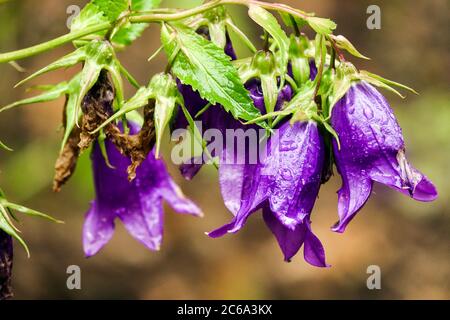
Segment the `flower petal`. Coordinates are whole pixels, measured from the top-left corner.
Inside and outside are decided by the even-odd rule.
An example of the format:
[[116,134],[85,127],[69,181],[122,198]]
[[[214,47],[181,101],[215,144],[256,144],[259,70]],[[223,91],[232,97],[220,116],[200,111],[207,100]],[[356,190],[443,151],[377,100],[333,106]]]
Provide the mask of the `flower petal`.
[[294,230],[288,228],[282,224],[280,222],[273,212],[272,212],[268,206],[263,207],[263,217],[266,224],[275,236],[282,251],[286,262],[290,262],[292,257],[295,256],[303,244],[305,239],[305,229],[302,225],[298,225]]
[[155,192],[151,193],[143,193],[137,194],[131,205],[118,212],[118,217],[120,218],[128,232],[136,239],[142,243],[151,250],[159,250],[161,245],[163,233],[163,209],[161,197]]
[[304,259],[310,264],[317,267],[331,267],[326,262],[325,256],[325,252],[322,244],[318,238],[313,233],[311,229],[310,222],[306,220],[304,224],[305,230],[304,253]]
[[272,143],[268,146],[272,152],[264,161],[264,167],[262,171],[264,175],[269,175],[272,180],[269,199],[271,208],[276,214],[281,223],[293,229],[298,224],[302,222],[305,217],[311,213],[313,207],[319,191],[324,160],[324,147],[322,138],[318,131],[317,124],[312,121],[307,122],[298,122],[291,126],[289,122],[281,126],[277,135],[271,138]]
[[98,253],[102,249],[105,244],[109,242],[113,235],[115,227],[114,222],[115,216],[108,211],[109,210],[102,209],[97,201],[93,201],[90,208],[85,217],[83,228],[83,246],[86,257],[90,257]]
[[332,229],[333,231],[341,233],[345,231],[345,228],[367,201],[371,193],[373,184],[370,178],[363,175],[361,171],[353,168],[349,168],[338,165],[339,171],[341,175],[343,183],[342,187],[338,192],[338,211],[340,220]]

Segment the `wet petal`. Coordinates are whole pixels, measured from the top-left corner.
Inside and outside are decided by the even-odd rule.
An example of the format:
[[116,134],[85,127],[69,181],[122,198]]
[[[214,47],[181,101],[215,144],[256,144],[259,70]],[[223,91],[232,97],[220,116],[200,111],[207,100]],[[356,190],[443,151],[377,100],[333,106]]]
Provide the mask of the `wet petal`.
[[114,221],[115,215],[111,214],[109,211],[101,209],[96,201],[93,201],[90,208],[85,217],[83,229],[83,246],[86,257],[90,257],[98,253],[102,249],[105,244],[109,242],[113,235],[115,226],[114,225]]
[[338,192],[338,211],[340,220],[332,229],[333,231],[343,233],[348,224],[354,217],[367,201],[371,193],[373,184],[370,178],[366,177],[359,171],[352,168],[343,167],[338,165],[340,174],[342,178],[343,184],[341,188]]
[[317,267],[330,267],[326,262],[325,256],[325,252],[322,244],[318,238],[314,234],[311,229],[310,222],[305,220],[304,226],[305,230],[304,253],[304,259],[310,264]]
[[339,207],[340,223],[334,227],[334,231],[343,232],[347,224],[370,196],[372,181],[378,182],[400,191],[419,201],[433,201],[437,196],[437,191],[431,182],[421,173],[409,164],[405,156],[405,148],[401,129],[386,99],[373,87],[367,83],[361,82],[352,86],[344,97],[337,103],[333,109],[331,120],[333,127],[339,135],[341,149],[334,140],[333,146],[337,167],[342,176],[343,186],[339,192]]
[[151,250],[159,250],[161,245],[163,233],[163,208],[161,198],[157,193],[147,193],[145,194],[138,194],[132,206],[129,206],[118,212],[118,216],[122,221],[128,232],[136,239],[142,243]]
[[289,227],[293,228],[311,213],[313,207],[319,191],[324,159],[324,149],[323,142],[315,122],[312,121],[308,122],[298,122],[291,126],[288,122],[279,128],[278,137],[274,137],[276,142],[269,145],[273,151],[264,162],[263,174],[270,176],[272,180],[269,199],[270,205],[273,212],[275,212],[280,222]]
[[285,261],[289,262],[293,256],[295,256],[303,244],[305,237],[305,228],[299,225],[293,230],[288,228],[282,224],[280,222],[273,212],[266,206],[263,210],[263,217],[266,224],[275,236],[282,251],[283,252]]

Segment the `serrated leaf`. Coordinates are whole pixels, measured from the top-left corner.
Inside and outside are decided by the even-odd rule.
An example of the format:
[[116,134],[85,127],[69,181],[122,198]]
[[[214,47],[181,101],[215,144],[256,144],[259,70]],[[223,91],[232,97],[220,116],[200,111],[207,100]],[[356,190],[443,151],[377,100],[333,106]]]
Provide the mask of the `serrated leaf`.
[[[70,28],[72,32],[76,32],[100,23],[108,22],[108,18],[105,15],[100,9],[100,8],[92,3],[88,3],[80,12],[78,16],[73,19]],[[102,35],[106,33],[106,31],[101,32],[97,35]]]
[[308,16],[307,21],[311,28],[317,33],[323,35],[328,35],[332,33],[336,28],[337,27],[336,23],[331,20],[326,18],[314,17],[309,17]]
[[348,39],[342,35],[334,36],[335,35],[330,35],[331,39],[332,39],[336,42],[337,47],[345,50],[354,56],[360,58],[368,60],[370,60],[371,59],[367,57],[360,53]]
[[278,58],[278,65],[282,80],[281,88],[284,82],[284,77],[286,73],[287,69],[289,54],[289,39],[279,24],[277,20],[271,13],[257,5],[249,5],[249,17],[253,20],[271,35],[275,42],[278,48],[275,54]]
[[128,0],[92,0],[92,3],[100,9],[105,15],[108,19],[111,22],[116,20],[120,15],[123,12],[128,9]]
[[0,108],[0,112],[2,112],[19,106],[31,104],[38,103],[46,102],[58,99],[62,95],[66,93],[68,89],[68,85],[66,82],[62,82],[62,83],[46,88],[44,93],[36,96],[17,101],[8,105],[4,107]]
[[179,52],[173,61],[172,70],[182,83],[192,86],[193,89],[199,92],[202,97],[213,104],[220,104],[237,119],[242,119],[248,121],[260,116],[260,112],[254,105],[250,97],[248,92],[240,80],[237,70],[231,63],[231,58],[225,54],[223,50],[201,36],[197,34],[192,30],[182,27],[177,27],[172,35],[164,24],[162,31],[162,40],[166,52],[169,57],[179,48]]
[[[113,43],[120,46],[125,46],[129,45],[141,35],[148,25],[144,23],[134,24],[129,23],[119,29],[114,35],[112,39]],[[147,11],[159,7],[161,0],[132,0],[132,11]]]

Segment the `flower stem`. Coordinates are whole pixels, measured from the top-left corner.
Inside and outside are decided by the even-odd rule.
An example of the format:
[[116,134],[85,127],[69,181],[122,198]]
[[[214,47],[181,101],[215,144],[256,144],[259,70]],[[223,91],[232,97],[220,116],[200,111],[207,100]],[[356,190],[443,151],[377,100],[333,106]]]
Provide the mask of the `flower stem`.
[[44,43],[27,48],[11,52],[0,54],[0,63],[3,63],[17,60],[36,55],[48,51],[65,44],[88,35],[94,33],[108,29],[112,26],[109,22],[105,22],[79,31],[73,32],[67,34],[57,38]]

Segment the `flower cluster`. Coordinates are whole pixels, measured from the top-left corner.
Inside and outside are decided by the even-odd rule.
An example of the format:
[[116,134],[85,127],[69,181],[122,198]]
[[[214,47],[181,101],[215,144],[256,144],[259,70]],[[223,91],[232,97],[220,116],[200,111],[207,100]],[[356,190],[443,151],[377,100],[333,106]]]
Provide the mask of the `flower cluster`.
[[[240,231],[251,215],[261,210],[264,221],[277,240],[287,262],[302,248],[306,262],[319,267],[327,267],[324,247],[312,230],[312,213],[321,185],[328,181],[335,165],[342,179],[342,186],[338,193],[338,221],[331,230],[342,233],[370,197],[374,182],[384,184],[419,201],[431,201],[437,198],[437,191],[431,181],[408,162],[401,130],[388,103],[375,87],[380,87],[400,94],[395,88],[412,89],[355,67],[344,59],[344,52],[366,59],[345,36],[332,34],[337,25],[332,21],[279,4],[243,0],[232,3],[247,6],[249,18],[264,30],[262,49],[258,51],[246,34],[235,25],[222,0],[206,2],[195,9],[173,10],[156,8],[158,1],[96,0],[90,2],[73,22],[68,35],[31,48],[0,55],[0,62],[9,62],[45,51],[70,41],[75,45],[75,50],[26,78],[21,84],[44,73],[81,64],[83,69],[69,81],[41,87],[45,93],[2,107],[0,112],[20,105],[53,100],[61,96],[66,97],[63,115],[64,132],[60,153],[55,166],[54,190],[58,191],[74,172],[79,154],[90,148],[96,196],[86,215],[83,231],[83,243],[86,256],[95,255],[113,236],[116,217],[122,221],[129,233],[151,250],[160,249],[163,233],[163,201],[180,213],[201,216],[202,212],[193,202],[185,197],[168,172],[161,156],[161,145],[166,130],[186,129],[217,167],[223,200],[233,217],[231,222],[207,234],[213,238]],[[169,57],[165,71],[154,75],[146,86],[141,86],[120,62],[116,53],[134,41],[151,22],[161,25],[161,50]],[[235,146],[223,141],[221,149],[212,148],[199,133],[195,121],[199,121],[204,129],[213,129],[224,137],[228,131],[259,129],[265,132],[264,138],[253,142],[261,151],[254,162],[248,161],[251,151],[237,156]],[[205,164],[193,155],[179,167],[182,175],[190,181]],[[238,58],[232,44],[229,32],[233,32],[252,53],[250,57]],[[1,229],[15,236],[9,222],[0,221],[0,254],[10,250]],[[123,78],[138,89],[131,98],[125,99]],[[287,29],[293,29],[289,36],[269,10],[278,13]],[[311,40],[300,31],[309,26],[317,35]],[[29,210],[4,200],[5,207],[24,211]],[[1,212],[0,219],[10,216]]]

